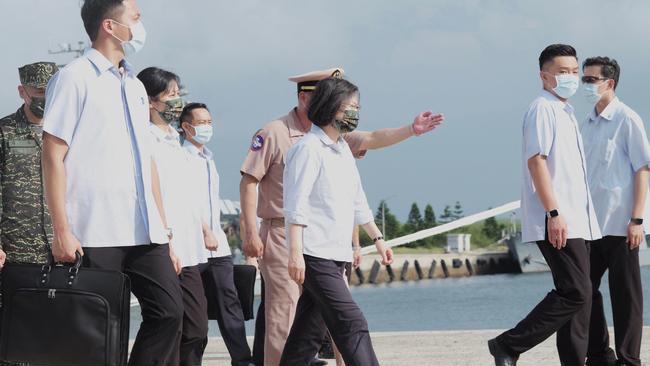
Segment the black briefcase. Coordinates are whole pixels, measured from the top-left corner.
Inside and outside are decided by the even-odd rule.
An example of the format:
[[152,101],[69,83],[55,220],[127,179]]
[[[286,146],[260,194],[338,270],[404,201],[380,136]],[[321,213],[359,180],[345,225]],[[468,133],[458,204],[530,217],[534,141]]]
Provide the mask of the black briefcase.
[[[254,318],[254,287],[257,271],[256,267],[252,265],[233,265],[233,271],[234,283],[243,313],[244,320],[249,320]],[[207,299],[208,311],[208,318],[216,321],[218,313],[218,308],[217,301],[218,295],[216,294],[217,286],[212,276],[208,271],[212,271],[210,258],[208,262],[206,270],[202,273],[202,277],[205,294]]]
[[234,265],[234,281],[242,307],[245,320],[249,320],[254,318],[254,289],[257,272],[256,266],[243,264],[241,265]]
[[80,268],[82,256],[78,255],[75,265],[52,265],[53,261],[46,265],[28,264],[7,264],[2,271],[2,313],[0,345],[0,358],[5,360],[28,362],[30,366],[124,366],[127,362],[130,306],[130,283],[128,277],[121,272],[86,268]]

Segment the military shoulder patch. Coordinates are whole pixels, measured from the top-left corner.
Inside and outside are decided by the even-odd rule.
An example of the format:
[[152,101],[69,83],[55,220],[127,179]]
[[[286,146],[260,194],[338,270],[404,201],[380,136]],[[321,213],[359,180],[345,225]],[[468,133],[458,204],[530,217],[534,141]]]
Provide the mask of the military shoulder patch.
[[252,139],[252,141],[250,149],[252,151],[257,151],[261,150],[264,144],[265,140],[263,136],[261,134],[262,130],[259,130]]

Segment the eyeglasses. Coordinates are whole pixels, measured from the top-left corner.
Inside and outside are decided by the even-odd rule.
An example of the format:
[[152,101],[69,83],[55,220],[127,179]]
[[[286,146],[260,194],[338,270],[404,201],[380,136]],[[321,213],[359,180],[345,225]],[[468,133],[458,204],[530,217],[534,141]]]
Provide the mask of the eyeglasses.
[[192,123],[194,125],[211,125],[213,121],[211,120],[193,120]]
[[608,78],[591,76],[583,76],[582,78],[582,82],[586,84],[593,84],[599,81],[603,81],[608,80]]
[[344,110],[348,108],[357,109],[357,110],[361,110],[361,106],[356,104],[342,104],[341,107],[342,110]]

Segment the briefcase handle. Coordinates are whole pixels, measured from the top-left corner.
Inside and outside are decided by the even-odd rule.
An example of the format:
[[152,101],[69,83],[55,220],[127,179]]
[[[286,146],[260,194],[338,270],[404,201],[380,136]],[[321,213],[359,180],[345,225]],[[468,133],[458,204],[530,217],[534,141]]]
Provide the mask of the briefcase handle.
[[[49,282],[50,274],[53,266],[63,266],[64,263],[56,263],[53,256],[50,250],[48,258],[48,262],[42,266],[41,273],[41,285],[45,285]],[[68,277],[67,284],[70,288],[72,286],[81,266],[82,262],[82,257],[78,250],[75,254],[75,262],[70,267],[68,271],[69,273]]]

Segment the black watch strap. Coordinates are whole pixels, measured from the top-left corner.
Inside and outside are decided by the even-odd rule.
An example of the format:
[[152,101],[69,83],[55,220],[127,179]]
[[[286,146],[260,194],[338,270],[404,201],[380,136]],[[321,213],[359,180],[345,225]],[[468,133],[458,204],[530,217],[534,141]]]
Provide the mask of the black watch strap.
[[551,218],[559,216],[559,213],[557,209],[554,209],[547,212],[547,217]]
[[643,218],[631,218],[630,222],[636,225],[642,225],[643,223]]

